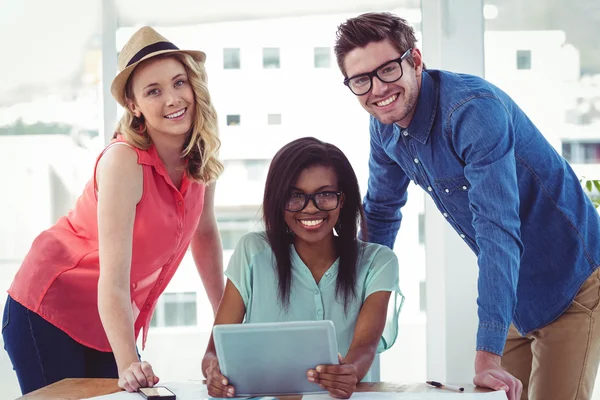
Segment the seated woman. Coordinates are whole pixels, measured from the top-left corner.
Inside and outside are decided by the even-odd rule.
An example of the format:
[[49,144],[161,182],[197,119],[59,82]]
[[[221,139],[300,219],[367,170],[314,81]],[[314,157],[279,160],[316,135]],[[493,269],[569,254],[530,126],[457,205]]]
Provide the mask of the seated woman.
[[[263,201],[265,233],[248,233],[239,242],[226,271],[227,285],[215,319],[215,325],[223,324],[315,320],[331,320],[335,326],[339,351],[340,365],[320,365],[307,372],[307,379],[318,384],[335,397],[349,398],[360,380],[368,380],[368,372],[376,353],[384,351],[393,345],[397,334],[398,315],[403,299],[398,284],[398,261],[390,248],[357,240],[357,226],[365,230],[359,187],[356,176],[346,156],[336,146],[311,138],[301,138],[286,145],[276,154],[270,166]],[[216,397],[234,397],[235,389],[220,372],[213,341],[211,336],[202,364],[210,395]],[[393,293],[393,315],[386,327],[388,304]]]

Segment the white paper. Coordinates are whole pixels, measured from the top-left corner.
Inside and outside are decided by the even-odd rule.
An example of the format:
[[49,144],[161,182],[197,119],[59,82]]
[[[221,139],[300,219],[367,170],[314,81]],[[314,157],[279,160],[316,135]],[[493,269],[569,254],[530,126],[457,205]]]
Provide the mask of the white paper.
[[[162,383],[156,386],[163,386],[175,393],[177,400],[197,400],[212,399],[208,394],[207,386],[201,382],[172,382]],[[131,393],[122,391],[116,393],[90,398],[86,400],[94,399],[95,400],[140,400],[144,397],[137,393]]]
[[[352,395],[351,399],[397,400],[455,400],[508,400],[505,391],[499,391],[487,393],[454,393],[444,390],[440,390],[436,392],[418,393],[379,392],[357,392]],[[326,394],[324,395],[307,395],[303,396],[303,400],[332,400],[332,397]]]
[[[498,391],[490,393],[454,393],[444,390],[440,390],[435,392],[419,393],[374,392],[357,392],[352,395],[351,399],[400,400],[503,400],[508,400],[504,391]],[[175,393],[177,400],[196,400],[215,399],[208,395],[208,391],[206,385],[200,382],[195,382],[175,382],[161,383],[157,386],[164,386]],[[83,400],[140,400],[144,398],[139,394],[122,391],[115,393],[91,398]],[[334,400],[327,394],[320,394],[316,395],[304,395],[302,399],[311,400]]]

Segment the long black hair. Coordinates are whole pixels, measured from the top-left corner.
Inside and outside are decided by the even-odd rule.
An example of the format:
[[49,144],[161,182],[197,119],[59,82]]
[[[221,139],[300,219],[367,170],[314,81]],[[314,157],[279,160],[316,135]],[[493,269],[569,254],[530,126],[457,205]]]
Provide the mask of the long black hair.
[[293,237],[290,233],[284,219],[285,207],[292,188],[302,171],[313,166],[331,167],[337,175],[339,190],[343,192],[344,200],[335,229],[337,233],[336,250],[339,260],[338,274],[336,286],[336,297],[346,305],[357,296],[355,291],[357,263],[361,250],[357,237],[358,225],[365,235],[366,227],[357,177],[348,159],[338,147],[311,137],[305,137],[290,142],[278,151],[271,162],[266,182],[263,203],[263,215],[267,238],[274,254],[277,266],[279,299],[284,307],[288,308],[291,285],[291,259],[290,254]]

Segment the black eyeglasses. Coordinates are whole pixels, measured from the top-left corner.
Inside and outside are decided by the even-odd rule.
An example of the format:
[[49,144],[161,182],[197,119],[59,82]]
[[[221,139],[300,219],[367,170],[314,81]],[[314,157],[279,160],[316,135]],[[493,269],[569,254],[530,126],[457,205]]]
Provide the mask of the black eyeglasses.
[[403,70],[401,65],[402,61],[409,57],[412,51],[411,47],[398,58],[390,61],[378,67],[371,72],[357,75],[345,79],[343,83],[356,95],[360,96],[364,95],[370,91],[372,87],[372,80],[376,75],[382,82],[389,83],[395,82],[403,77]]
[[339,205],[340,196],[343,192],[339,191],[324,191],[321,192],[310,194],[295,192],[291,193],[285,207],[286,210],[292,212],[297,212],[303,210],[311,199],[317,208],[322,211],[331,211],[336,209]]

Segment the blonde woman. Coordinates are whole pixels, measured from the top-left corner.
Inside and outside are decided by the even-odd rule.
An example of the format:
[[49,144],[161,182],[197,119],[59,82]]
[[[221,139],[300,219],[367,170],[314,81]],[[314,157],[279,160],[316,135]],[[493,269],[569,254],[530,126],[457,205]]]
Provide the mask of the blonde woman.
[[112,83],[111,92],[125,110],[112,142],[98,157],[94,174],[71,212],[37,237],[10,287],[2,325],[4,342],[24,394],[65,378],[88,377],[119,377],[119,386],[128,391],[157,384],[158,378],[148,362],[140,362],[135,342],[142,329],[144,346],[151,317],[158,298],[176,271],[190,244],[196,265],[214,310],[221,299],[224,285],[221,244],[214,214],[215,181],[223,169],[216,156],[220,143],[217,132],[217,120],[207,87],[203,52],[180,50],[150,27],[144,27],[135,33],[120,52],[119,73]]

